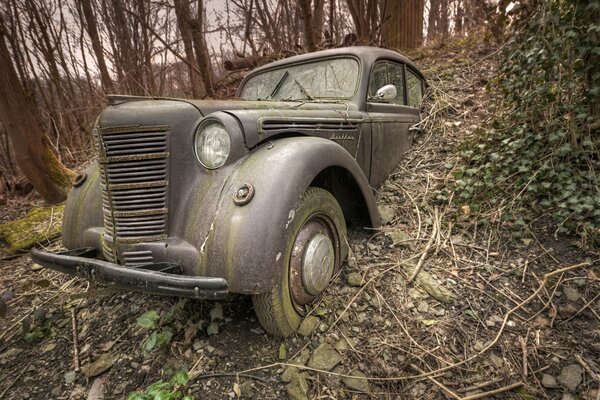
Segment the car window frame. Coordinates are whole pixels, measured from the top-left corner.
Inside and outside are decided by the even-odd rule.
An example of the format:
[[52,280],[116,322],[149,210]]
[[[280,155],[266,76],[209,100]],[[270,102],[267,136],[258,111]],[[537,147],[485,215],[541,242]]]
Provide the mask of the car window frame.
[[[405,66],[405,73],[404,77],[405,85],[405,98],[406,106],[411,108],[420,109],[422,105],[423,100],[425,96],[425,80],[421,73],[417,72],[414,68],[407,67]],[[412,73],[420,82],[421,91],[421,95],[420,104],[417,106],[411,106],[409,103],[408,79],[407,72]]]
[[[378,59],[374,62],[373,62],[369,71],[367,87],[366,96],[366,104],[384,104],[392,106],[408,107],[407,79],[406,78],[407,67],[405,62],[400,61],[386,58],[381,58],[383,59]],[[403,100],[404,104],[400,104],[388,102],[384,102],[370,101],[370,97],[371,82],[373,75],[374,70],[380,63],[394,64],[402,67],[403,75]],[[387,74],[387,68],[386,70],[386,76]]]
[[[293,65],[301,65],[336,59],[352,59],[358,63],[358,68],[357,81],[353,93],[349,97],[336,99],[322,98],[315,98],[314,102],[319,102],[320,99],[324,102],[335,100],[345,102],[353,101],[356,97],[360,89],[362,80],[363,62],[361,58],[353,54],[340,54],[331,56],[317,57],[300,62],[292,62],[270,68],[262,69],[256,72],[253,71],[244,78],[237,89],[235,97],[239,100],[250,101],[279,101],[277,100],[251,100],[240,97],[241,93],[247,82],[247,81],[256,76],[267,72],[271,72],[280,69],[288,68]],[[297,102],[301,100],[293,100]]]

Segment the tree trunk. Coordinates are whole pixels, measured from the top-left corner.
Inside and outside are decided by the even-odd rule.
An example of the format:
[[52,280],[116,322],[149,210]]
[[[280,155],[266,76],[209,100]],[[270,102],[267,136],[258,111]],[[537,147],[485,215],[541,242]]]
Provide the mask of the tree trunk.
[[439,31],[438,26],[439,17],[440,13],[440,0],[430,0],[430,6],[428,20],[427,34],[427,38],[428,42],[437,39]]
[[204,25],[203,20],[203,0],[198,0],[198,11],[197,18],[191,20],[192,36],[198,65],[200,68],[201,74],[204,82],[206,94],[209,97],[213,97],[214,95],[212,66],[210,60],[203,30]]
[[191,28],[189,3],[185,0],[175,0],[175,10],[178,27],[181,33],[187,60],[189,64],[188,69],[193,98],[200,98],[204,96],[202,78],[198,72],[192,67],[196,64],[193,49],[193,41]]
[[304,49],[309,52],[313,52],[317,50],[317,46],[315,34],[315,23],[312,8],[312,0],[298,0],[298,4],[300,9],[303,23],[304,31]]
[[49,142],[37,123],[36,118],[32,118],[35,114],[19,80],[4,38],[4,30],[2,21],[0,19],[0,69],[2,73],[0,77],[0,117],[14,147],[18,164],[23,172],[43,198],[50,204],[55,204],[64,201],[70,189],[74,173],[65,167],[56,156]]
[[398,0],[389,2],[384,20],[383,31],[383,42],[384,46],[403,50],[415,48],[421,45],[423,40],[423,26],[424,0]]

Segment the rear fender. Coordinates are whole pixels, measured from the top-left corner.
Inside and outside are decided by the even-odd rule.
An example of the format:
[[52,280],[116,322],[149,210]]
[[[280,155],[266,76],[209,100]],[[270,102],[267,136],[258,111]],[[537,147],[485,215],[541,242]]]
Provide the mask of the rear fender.
[[[302,195],[321,171],[329,167],[338,167],[344,169],[354,178],[366,205],[372,226],[379,226],[379,217],[374,198],[366,177],[350,154],[335,142],[317,137],[295,137],[281,139],[262,144],[249,155],[240,160],[225,184],[207,236],[198,246],[205,275],[224,277],[229,284],[230,291],[241,293],[257,293],[266,292],[277,286],[287,257],[284,253],[290,234],[288,230]],[[254,196],[248,204],[240,206],[234,204],[233,196],[245,183],[254,187]]]

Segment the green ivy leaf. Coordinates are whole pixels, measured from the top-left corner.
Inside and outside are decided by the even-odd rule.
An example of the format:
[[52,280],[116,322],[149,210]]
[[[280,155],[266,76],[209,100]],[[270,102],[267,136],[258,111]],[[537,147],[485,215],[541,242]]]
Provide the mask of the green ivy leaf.
[[147,329],[152,329],[156,328],[156,321],[160,318],[155,310],[150,310],[138,317],[137,320],[138,324]]

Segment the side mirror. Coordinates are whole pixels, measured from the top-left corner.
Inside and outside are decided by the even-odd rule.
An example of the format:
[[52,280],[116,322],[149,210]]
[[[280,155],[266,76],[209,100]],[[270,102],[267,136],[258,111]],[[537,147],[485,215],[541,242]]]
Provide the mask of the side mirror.
[[369,99],[372,100],[384,102],[389,102],[395,98],[396,98],[397,94],[397,89],[393,84],[389,84],[384,86],[377,90],[376,94]]

